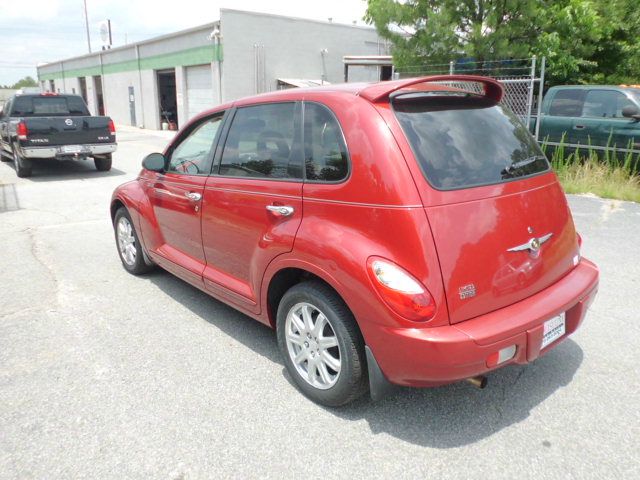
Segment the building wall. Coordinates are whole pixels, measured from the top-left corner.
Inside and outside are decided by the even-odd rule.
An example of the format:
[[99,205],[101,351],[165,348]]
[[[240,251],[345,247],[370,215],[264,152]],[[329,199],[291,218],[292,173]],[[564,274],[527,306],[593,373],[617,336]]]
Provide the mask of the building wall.
[[[156,71],[174,68],[176,72],[176,100],[179,126],[183,126],[188,119],[188,93],[185,68],[196,65],[211,65],[213,100],[211,107],[259,92],[276,90],[277,78],[322,79],[335,84],[343,81],[344,67],[341,58],[345,55],[371,55],[387,53],[384,44],[378,37],[374,29],[232,10],[222,9],[220,21],[150,40],[57,62],[38,67],[39,80],[47,91],[55,81],[55,91],[80,93],[79,78],[86,77],[88,103],[91,113],[98,114],[95,76],[101,76],[105,111],[118,124],[130,125],[129,86],[134,88],[136,125],[157,129],[161,126]],[[350,81],[378,80],[377,67],[350,70]],[[218,83],[219,51],[210,34],[220,25],[224,57],[222,64],[222,87]],[[256,55],[260,56],[260,65],[256,71]]]
[[[374,55],[386,53],[384,43],[373,28],[336,24],[332,23],[221,9],[221,28],[224,46],[223,81],[223,98],[229,100],[276,89],[278,78],[319,79],[325,74],[325,80],[331,83],[342,83],[344,78],[343,55]],[[378,79],[376,68],[357,68],[350,72],[350,81],[374,81]],[[261,55],[264,68],[256,70],[256,55]],[[259,84],[264,88],[256,88],[256,75],[260,75]],[[326,54],[320,53],[326,49]]]

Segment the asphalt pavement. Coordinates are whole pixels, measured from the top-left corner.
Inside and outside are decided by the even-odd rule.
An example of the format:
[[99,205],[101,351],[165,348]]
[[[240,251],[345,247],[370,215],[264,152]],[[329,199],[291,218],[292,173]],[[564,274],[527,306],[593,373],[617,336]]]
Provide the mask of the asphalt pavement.
[[172,134],[121,127],[112,171],[98,173],[91,163],[36,164],[33,178],[18,179],[11,164],[0,163],[0,479],[124,478],[157,479],[267,478],[600,479],[640,479],[640,325],[638,313],[640,302],[640,204],[571,195],[569,201],[584,241],[583,254],[601,267],[601,290],[581,329],[552,352],[530,365],[506,367],[492,374],[484,391],[463,383],[432,389],[402,389],[376,405],[365,399],[340,410],[318,407],[296,391],[282,364],[273,332],[160,269],[142,278],[126,274],[117,256],[108,212],[110,195],[116,185],[135,178],[144,154],[161,150]]

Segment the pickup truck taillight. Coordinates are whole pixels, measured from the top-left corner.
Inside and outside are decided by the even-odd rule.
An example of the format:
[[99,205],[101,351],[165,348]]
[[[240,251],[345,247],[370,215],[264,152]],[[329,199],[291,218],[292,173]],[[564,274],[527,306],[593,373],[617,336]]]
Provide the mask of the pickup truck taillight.
[[27,127],[25,123],[21,121],[17,124],[16,131],[17,136],[19,140],[27,140],[28,131]]
[[114,122],[110,118],[109,123],[109,130],[111,135],[115,135],[116,131]]

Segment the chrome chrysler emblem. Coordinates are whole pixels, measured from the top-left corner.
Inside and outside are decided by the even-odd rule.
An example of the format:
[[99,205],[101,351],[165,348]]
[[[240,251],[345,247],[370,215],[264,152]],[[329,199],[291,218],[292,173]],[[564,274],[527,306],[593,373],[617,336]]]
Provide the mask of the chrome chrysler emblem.
[[542,244],[549,240],[552,237],[553,233],[549,233],[540,237],[534,237],[525,243],[508,249],[506,250],[510,252],[515,252],[529,250],[530,254],[534,258],[538,256],[540,249]]
[[65,124],[68,126],[69,126],[73,125],[73,121],[69,118],[65,120]]

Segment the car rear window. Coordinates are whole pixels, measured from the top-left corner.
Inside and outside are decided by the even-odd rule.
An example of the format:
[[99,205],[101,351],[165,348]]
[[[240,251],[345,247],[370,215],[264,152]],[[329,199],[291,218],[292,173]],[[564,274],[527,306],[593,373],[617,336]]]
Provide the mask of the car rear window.
[[85,104],[81,97],[67,96],[19,96],[15,98],[13,109],[13,115],[25,117],[32,116],[88,116],[89,113]]
[[517,178],[534,175],[549,170],[549,163],[529,132],[509,109],[483,96],[453,92],[449,95],[439,92],[434,96],[432,91],[399,95],[392,100],[396,116],[429,183],[435,188],[442,190],[451,190],[505,182]]

